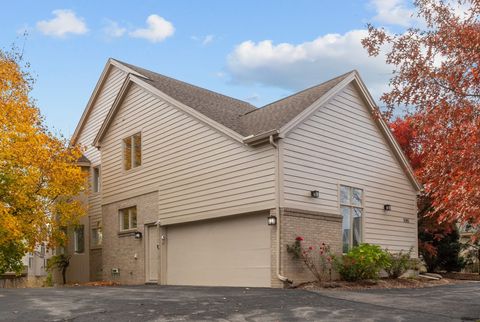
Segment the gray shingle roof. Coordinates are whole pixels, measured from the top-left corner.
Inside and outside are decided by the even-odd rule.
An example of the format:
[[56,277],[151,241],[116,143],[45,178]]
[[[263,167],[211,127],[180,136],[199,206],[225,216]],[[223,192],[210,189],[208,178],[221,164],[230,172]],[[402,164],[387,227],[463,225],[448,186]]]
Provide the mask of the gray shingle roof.
[[82,156],[76,161],[79,163],[89,164],[91,163],[89,159],[84,155],[82,153]]
[[255,135],[270,130],[279,129],[312,104],[348,76],[351,72],[342,75],[316,86],[307,89],[262,107],[258,108],[246,102],[186,83],[148,70],[116,60],[120,63],[140,74],[146,78],[145,81],[174,99],[194,109],[215,121],[227,127],[244,136]]
[[244,133],[256,134],[268,131],[268,130],[279,129],[290,121],[306,109],[349,75],[352,72],[349,72],[323,83],[304,90],[287,97],[264,106],[253,111],[247,113],[241,117],[241,121]]

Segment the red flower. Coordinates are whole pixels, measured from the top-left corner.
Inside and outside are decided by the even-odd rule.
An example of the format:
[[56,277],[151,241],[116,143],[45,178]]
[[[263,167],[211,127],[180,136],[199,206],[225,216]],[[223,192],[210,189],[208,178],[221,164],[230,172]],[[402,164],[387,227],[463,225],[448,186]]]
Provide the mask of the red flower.
[[298,241],[303,241],[304,240],[303,237],[299,236],[297,236],[295,240]]
[[309,250],[313,250],[313,247],[311,246],[310,245]]

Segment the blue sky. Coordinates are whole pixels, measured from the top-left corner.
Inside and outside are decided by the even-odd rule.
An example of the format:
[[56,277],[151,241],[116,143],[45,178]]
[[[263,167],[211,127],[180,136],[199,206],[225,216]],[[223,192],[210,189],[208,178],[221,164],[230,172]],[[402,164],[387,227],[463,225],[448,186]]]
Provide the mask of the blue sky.
[[[392,67],[384,65],[383,58],[369,58],[358,42],[364,37],[366,23],[371,22],[378,26],[384,26],[393,31],[401,31],[413,23],[410,1],[403,0],[327,1],[300,0],[254,1],[152,1],[28,1],[16,0],[2,6],[3,14],[0,23],[0,48],[10,49],[12,42],[24,48],[24,56],[37,80],[32,94],[46,119],[47,124],[67,136],[72,134],[108,57],[113,57],[200,86],[238,98],[259,106],[353,69],[358,69],[375,97],[385,90]],[[25,29],[28,33],[26,40],[21,35]]]

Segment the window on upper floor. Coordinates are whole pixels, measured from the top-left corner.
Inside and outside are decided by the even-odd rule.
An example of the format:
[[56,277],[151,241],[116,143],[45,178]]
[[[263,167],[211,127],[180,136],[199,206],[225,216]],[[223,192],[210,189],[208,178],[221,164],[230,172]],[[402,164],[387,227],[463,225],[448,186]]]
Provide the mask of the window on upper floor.
[[85,246],[84,237],[84,225],[78,225],[74,230],[74,252],[77,253],[84,253]]
[[136,206],[122,209],[119,210],[120,227],[120,231],[130,230],[133,229],[137,228],[137,210]]
[[138,133],[123,139],[123,153],[124,169],[127,170],[140,166],[142,161],[141,148],[141,133]]
[[340,188],[340,208],[343,219],[342,222],[342,229],[343,251],[345,253],[354,246],[358,246],[362,241],[363,227],[362,229],[363,206],[364,193],[362,189],[341,185]]
[[98,166],[94,167],[93,166],[92,181],[92,189],[94,193],[99,192],[101,188],[100,167]]

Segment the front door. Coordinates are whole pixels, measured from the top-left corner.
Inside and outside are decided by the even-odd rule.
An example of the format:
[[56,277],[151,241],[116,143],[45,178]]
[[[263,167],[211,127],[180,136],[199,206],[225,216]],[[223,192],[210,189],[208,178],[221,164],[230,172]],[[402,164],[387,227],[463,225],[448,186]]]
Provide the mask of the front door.
[[159,231],[157,226],[146,226],[147,235],[145,240],[146,244],[146,282],[150,282],[157,283],[159,274],[159,251],[160,247],[159,240]]

